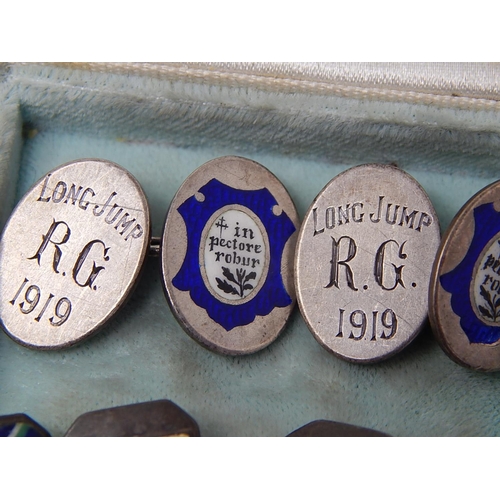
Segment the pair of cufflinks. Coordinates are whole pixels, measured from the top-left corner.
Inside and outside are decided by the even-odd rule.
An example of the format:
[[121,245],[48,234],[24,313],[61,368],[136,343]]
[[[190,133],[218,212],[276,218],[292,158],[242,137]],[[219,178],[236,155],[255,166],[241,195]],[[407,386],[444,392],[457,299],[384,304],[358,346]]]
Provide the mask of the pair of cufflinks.
[[[495,204],[500,187],[494,184],[468,203],[457,217],[440,247],[440,229],[435,209],[421,186],[409,175],[393,165],[367,164],[346,170],[333,179],[314,199],[301,225],[293,201],[280,181],[261,164],[239,157],[221,157],[204,164],[185,180],[170,204],[161,238],[151,238],[149,208],[143,189],[131,174],[116,164],[102,160],[80,160],[60,166],[39,180],[20,201],[4,229],[0,245],[0,317],[4,330],[20,344],[37,349],[55,349],[72,346],[96,333],[123,305],[136,284],[148,253],[158,250],[165,294],[175,316],[188,334],[206,348],[227,355],[251,354],[272,343],[284,328],[296,301],[307,325],[320,345],[334,354],[351,362],[370,363],[388,358],[407,346],[424,326],[429,312],[433,329],[446,352],[457,361],[474,368],[489,370],[499,369],[494,348],[500,337],[500,280],[499,223]],[[159,249],[151,243],[160,240]]]
[[160,254],[162,278],[167,298],[176,317],[191,336],[207,348],[229,355],[247,354],[260,350],[276,339],[285,325],[295,302],[292,273],[294,244],[299,219],[291,198],[276,177],[256,162],[238,157],[225,157],[210,161],[194,172],[183,184],[172,201],[166,220],[159,250],[151,236],[149,206],[142,188],[132,175],[117,164],[101,160],[80,160],[63,165],[49,172],[33,186],[17,205],[5,227],[0,244],[0,317],[4,330],[16,341],[25,346],[37,349],[57,349],[71,346],[93,335],[123,306],[136,285],[148,254],[156,250]]

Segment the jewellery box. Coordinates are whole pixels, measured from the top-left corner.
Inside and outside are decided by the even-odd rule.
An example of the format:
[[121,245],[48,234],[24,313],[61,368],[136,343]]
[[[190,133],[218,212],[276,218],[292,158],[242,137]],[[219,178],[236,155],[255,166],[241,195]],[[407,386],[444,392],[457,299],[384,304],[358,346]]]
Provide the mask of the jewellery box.
[[[368,163],[395,164],[412,175],[427,192],[436,210],[443,232],[462,205],[476,192],[498,178],[500,171],[499,64],[363,64],[275,63],[69,64],[1,63],[0,70],[0,218],[3,226],[14,206],[34,182],[56,166],[81,158],[100,158],[115,162],[131,172],[142,186],[151,208],[152,236],[161,236],[167,210],[179,186],[196,168],[214,158],[227,155],[245,156],[262,164],[280,179],[290,194],[302,219],[315,196],[334,176],[352,166]],[[284,436],[312,420],[332,420],[372,429],[394,436],[493,436],[499,434],[500,380],[496,373],[477,373],[455,364],[444,354],[427,326],[410,346],[391,359],[372,365],[352,364],[329,354],[317,344],[296,307],[288,325],[275,342],[257,353],[244,356],[225,356],[206,350],[186,335],[171,312],[163,292],[158,257],[151,256],[130,300],[96,337],[59,352],[30,350],[0,334],[0,415],[26,413],[55,436],[62,436],[79,415],[93,410],[163,399],[174,401],[197,421],[202,436]]]

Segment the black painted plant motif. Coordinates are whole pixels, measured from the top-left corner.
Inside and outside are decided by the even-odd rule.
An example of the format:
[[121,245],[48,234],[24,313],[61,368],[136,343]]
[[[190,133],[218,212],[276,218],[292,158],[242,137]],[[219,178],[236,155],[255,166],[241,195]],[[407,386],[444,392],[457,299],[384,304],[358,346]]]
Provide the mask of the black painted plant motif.
[[494,322],[496,322],[499,317],[500,319],[500,298],[498,294],[494,294],[492,298],[489,291],[485,289],[485,288],[482,284],[480,287],[480,295],[485,299],[487,308],[478,304],[478,309],[484,317],[488,318]]
[[[223,275],[228,281],[216,278],[218,288],[228,294],[238,295],[243,298],[245,290],[251,290],[255,287],[248,282],[255,279],[257,275],[254,271],[247,274],[245,269],[236,269],[236,278],[228,267],[222,267]],[[233,282],[239,289],[227,282]]]

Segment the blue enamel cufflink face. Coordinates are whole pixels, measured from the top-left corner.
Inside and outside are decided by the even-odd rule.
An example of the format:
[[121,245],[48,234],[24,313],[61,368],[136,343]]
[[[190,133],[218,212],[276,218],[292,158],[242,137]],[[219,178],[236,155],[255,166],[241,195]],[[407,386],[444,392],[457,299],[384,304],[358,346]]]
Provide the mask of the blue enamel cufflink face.
[[465,204],[453,220],[445,234],[434,265],[430,289],[430,305],[429,316],[434,333],[444,351],[456,362],[469,368],[484,371],[500,371],[500,182],[496,182],[480,191]]
[[244,158],[230,156],[215,159],[203,165],[188,177],[175,196],[169,209],[162,238],[161,261],[162,275],[167,298],[174,314],[187,333],[202,345],[219,353],[233,355],[253,353],[265,347],[275,340],[284,327],[295,302],[292,273],[294,248],[299,219],[291,198],[278,179],[260,164]]

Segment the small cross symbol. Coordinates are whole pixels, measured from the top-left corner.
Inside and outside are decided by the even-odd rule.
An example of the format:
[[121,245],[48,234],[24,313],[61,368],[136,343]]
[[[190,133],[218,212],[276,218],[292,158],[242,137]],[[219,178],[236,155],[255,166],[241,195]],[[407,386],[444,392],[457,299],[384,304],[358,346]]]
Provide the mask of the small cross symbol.
[[215,226],[220,228],[220,237],[222,237],[222,231],[228,228],[228,226],[223,222],[226,222],[224,218],[222,216],[215,225]]

